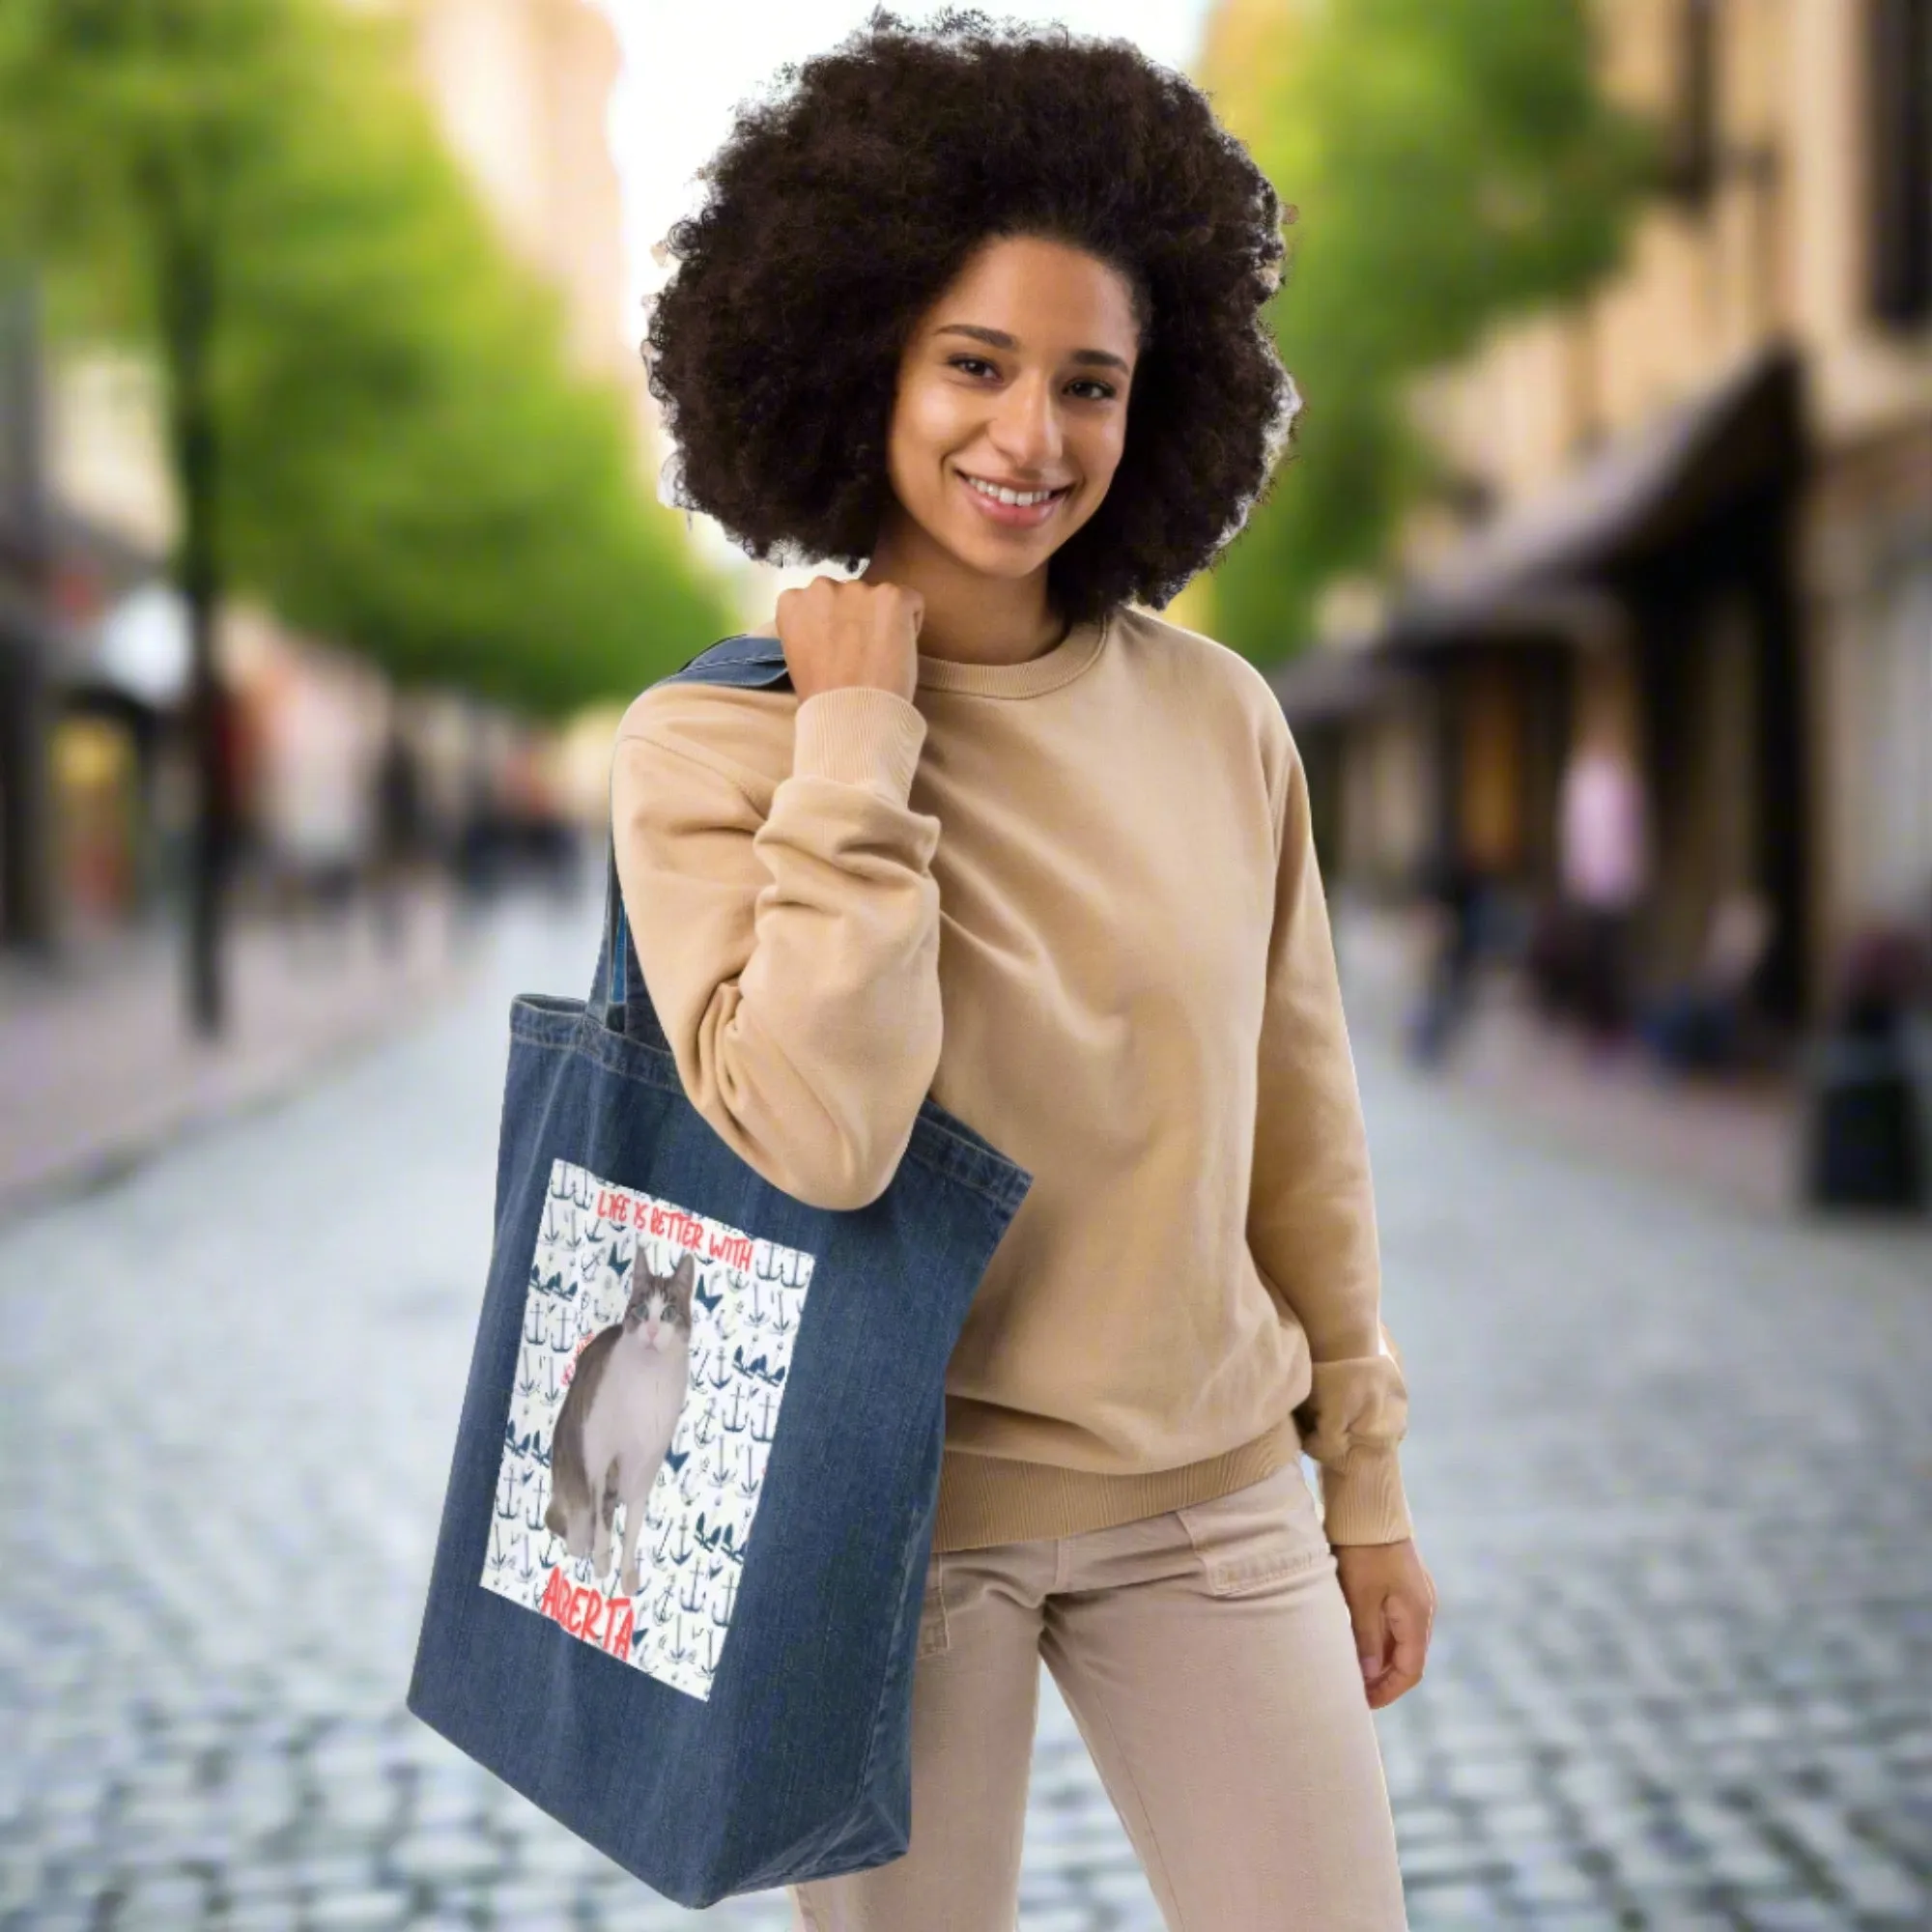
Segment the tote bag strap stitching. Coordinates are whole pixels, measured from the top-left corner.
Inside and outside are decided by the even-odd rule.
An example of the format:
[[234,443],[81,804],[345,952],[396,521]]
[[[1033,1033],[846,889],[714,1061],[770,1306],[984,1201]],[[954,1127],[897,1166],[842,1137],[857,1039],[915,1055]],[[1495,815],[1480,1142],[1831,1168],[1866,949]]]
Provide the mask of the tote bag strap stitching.
[[[863,1793],[869,1785],[872,1768],[890,1711],[889,1681],[881,1680],[866,1752],[857,1786],[857,1793]],[[900,1587],[889,1654],[897,1655],[909,1611],[908,1592]],[[904,1533],[900,1568],[902,1584],[906,1569],[913,1562],[921,1517],[914,1512]],[[917,1605],[913,1605],[910,1614],[918,1614]]]
[[985,1159],[983,1151],[946,1132],[943,1128],[927,1122],[925,1130],[934,1138],[946,1142],[972,1165],[963,1165],[934,1159],[937,1150],[921,1150],[916,1144],[908,1147],[907,1157],[977,1194],[998,1207],[1017,1208],[1029,1190],[1034,1177],[1023,1169],[987,1178],[979,1170]]

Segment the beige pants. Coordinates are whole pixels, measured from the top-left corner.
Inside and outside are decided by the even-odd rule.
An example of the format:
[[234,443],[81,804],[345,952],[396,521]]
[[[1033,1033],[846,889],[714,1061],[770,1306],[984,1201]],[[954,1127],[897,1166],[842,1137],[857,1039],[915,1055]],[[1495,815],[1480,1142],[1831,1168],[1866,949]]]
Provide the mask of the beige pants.
[[796,1925],[816,1932],[1013,1932],[1041,1657],[1052,1671],[1143,1865],[1169,1932],[1406,1932],[1395,1835],[1378,1742],[1336,1570],[1299,1458],[1262,1481],[1222,1498],[1109,1529],[934,1555],[928,1576],[914,1691],[912,1829],[908,1854],[881,1867],[792,1888]]

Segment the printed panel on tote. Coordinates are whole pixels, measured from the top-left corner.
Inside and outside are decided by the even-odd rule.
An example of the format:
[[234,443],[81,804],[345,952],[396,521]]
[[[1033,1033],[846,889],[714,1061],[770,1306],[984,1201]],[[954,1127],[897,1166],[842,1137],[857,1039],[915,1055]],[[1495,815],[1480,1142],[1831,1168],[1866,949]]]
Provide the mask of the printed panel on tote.
[[811,1273],[812,1256],[752,1237],[560,1160],[554,1162],[529,1276],[518,1373],[511,1400],[482,1585],[554,1620],[575,1636],[703,1701],[720,1662]]

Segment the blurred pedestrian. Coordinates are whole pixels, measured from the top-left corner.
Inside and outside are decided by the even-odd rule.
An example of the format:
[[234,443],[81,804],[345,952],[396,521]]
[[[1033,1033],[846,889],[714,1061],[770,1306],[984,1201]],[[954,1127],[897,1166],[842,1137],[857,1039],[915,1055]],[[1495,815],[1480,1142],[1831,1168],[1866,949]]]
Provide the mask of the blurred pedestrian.
[[1473,1009],[1476,972],[1480,957],[1486,884],[1481,872],[1463,852],[1451,845],[1438,853],[1427,871],[1427,894],[1433,913],[1430,951],[1422,996],[1409,1031],[1411,1056],[1420,1065],[1433,1066],[1441,1063],[1467,1022]]
[[368,856],[373,831],[366,751],[358,720],[338,695],[322,681],[300,676],[288,682],[275,701],[265,753],[264,822],[294,932],[306,937],[326,927],[341,944]]
[[393,718],[375,770],[374,818],[376,825],[373,907],[378,935],[385,951],[393,954],[402,949],[410,896],[415,886],[422,844],[422,803],[417,758],[399,716]]
[[1918,1214],[1932,1203],[1932,1152],[1924,1138],[1925,1113],[1911,1035],[1913,1018],[1932,1001],[1932,949],[1909,924],[1876,923],[1858,932],[1848,950],[1833,1016],[1813,1059],[1805,1151],[1807,1199],[1819,1206],[1898,1209]]
[[472,755],[465,768],[455,838],[454,868],[459,889],[458,908],[467,924],[476,919],[498,886],[505,841],[495,770],[484,758]]
[[1771,905],[1761,894],[1742,890],[1725,895],[1713,912],[1704,952],[1695,972],[1686,981],[1670,988],[1651,1006],[1642,1022],[1643,1034],[1661,1065],[1676,1073],[1719,1073],[1735,1069],[1747,1058],[1752,1032],[1754,983],[1770,949],[1775,924]]
[[1647,884],[1645,816],[1642,784],[1630,754],[1607,734],[1589,735],[1570,761],[1562,782],[1560,808],[1560,868],[1572,933],[1579,1015],[1598,1046],[1608,1046],[1624,1035],[1631,1021],[1633,923]]
[[[981,1282],[947,1374],[946,1430],[913,1694],[910,1850],[899,1860],[796,1887],[798,1923],[824,1932],[1011,1927],[1042,1659],[1078,1716],[1170,1925],[1271,1932],[1284,1922],[1398,1932],[1406,1920],[1373,1715],[1420,1677],[1435,1594],[1414,1546],[1396,1458],[1407,1406],[1401,1361],[1381,1325],[1370,1169],[1300,757],[1267,684],[1236,655],[1153,614],[1236,532],[1290,427],[1293,394],[1263,318],[1284,256],[1276,193],[1192,84],[1125,43],[992,26],[970,13],[917,29],[879,17],[733,131],[650,325],[651,384],[681,423],[679,501],[755,540],[866,568],[783,592],[772,622],[790,688],[666,682],[634,704],[618,740],[612,788],[618,873],[649,995],[693,1104],[768,1181],[817,1205],[861,1209],[883,1194],[929,1092],[1035,1175],[1027,1204]],[[1321,1466],[1321,1509],[1300,1469],[1303,1449]]]

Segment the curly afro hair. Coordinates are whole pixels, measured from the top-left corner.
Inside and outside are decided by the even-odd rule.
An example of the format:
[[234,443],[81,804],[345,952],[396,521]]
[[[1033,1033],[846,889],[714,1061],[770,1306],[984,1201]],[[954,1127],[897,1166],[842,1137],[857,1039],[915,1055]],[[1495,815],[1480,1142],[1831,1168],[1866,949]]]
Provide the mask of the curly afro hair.
[[916,29],[882,8],[834,51],[777,71],[793,91],[738,108],[732,133],[698,178],[710,190],[696,215],[676,223],[655,253],[679,265],[650,308],[643,356],[678,453],[666,478],[675,506],[712,516],[748,555],[788,564],[834,557],[855,572],[869,555],[891,495],[886,457],[900,359],[916,322],[989,239],[1028,234],[1069,243],[1115,267],[1132,289],[1141,341],[1122,461],[1100,508],[1049,561],[1049,599],[1064,621],[1084,622],[1130,599],[1160,609],[1236,534],[1267,486],[1298,404],[1261,311],[1281,281],[1283,210],[1271,185],[1193,84],[1122,40],[1098,41],[952,8]]

